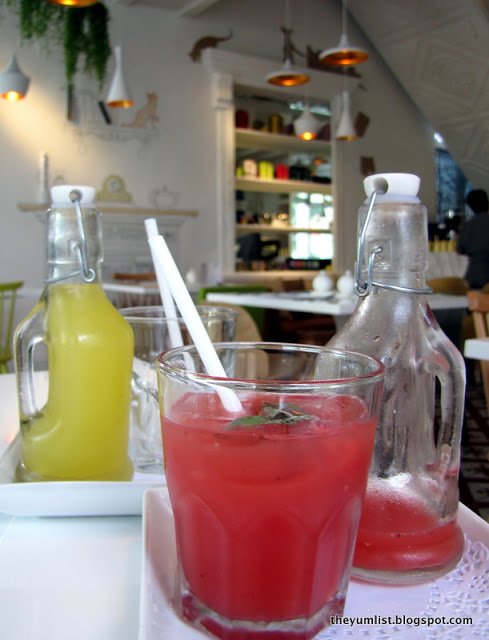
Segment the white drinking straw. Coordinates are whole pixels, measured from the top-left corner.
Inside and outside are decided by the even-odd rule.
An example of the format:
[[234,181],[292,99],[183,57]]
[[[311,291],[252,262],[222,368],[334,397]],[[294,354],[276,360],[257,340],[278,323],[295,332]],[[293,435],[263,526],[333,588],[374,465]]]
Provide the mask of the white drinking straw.
[[[209,375],[226,379],[227,375],[201,319],[163,236],[159,235],[148,237],[157,278],[160,271],[166,281],[199,354]],[[225,408],[229,411],[234,413],[242,411],[242,406],[236,394],[230,389],[223,387],[216,387]]]
[[[184,345],[177,316],[176,308],[174,302],[164,270],[156,270],[156,275],[166,319],[169,319],[168,326],[170,347],[176,347]],[[160,235],[157,225],[156,219],[150,218],[145,220],[145,224],[146,232],[152,256],[153,263],[155,263],[154,249],[151,245],[150,240],[152,237],[156,237]]]

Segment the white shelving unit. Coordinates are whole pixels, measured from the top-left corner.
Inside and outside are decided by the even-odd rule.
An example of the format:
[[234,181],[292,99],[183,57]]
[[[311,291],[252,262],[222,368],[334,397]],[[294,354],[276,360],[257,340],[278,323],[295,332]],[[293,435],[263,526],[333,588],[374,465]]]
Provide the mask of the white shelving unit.
[[317,182],[294,180],[272,179],[267,179],[247,177],[237,177],[235,181],[236,190],[265,193],[292,193],[301,192],[312,193],[331,194],[331,185]]
[[[331,146],[329,141],[319,140],[306,141],[291,135],[264,132],[251,129],[244,129],[236,128],[235,133],[236,160],[243,156],[243,152],[249,152],[249,157],[258,160],[266,153],[277,158],[284,157],[288,160],[289,154],[303,154],[314,157],[324,157],[329,159],[331,152]],[[258,177],[235,176],[235,190],[249,193],[282,195],[287,196],[287,207],[289,195],[297,193],[318,194],[331,196],[332,192],[332,185],[322,182],[287,179],[266,179]],[[237,237],[249,233],[259,233],[269,239],[282,239],[281,246],[285,241],[291,251],[291,236],[298,238],[292,234],[332,234],[331,230],[323,228],[289,226],[285,225],[281,226],[272,224],[235,224],[235,233]]]
[[248,149],[278,150],[285,152],[289,152],[323,154],[330,154],[331,146],[329,141],[317,140],[306,141],[291,135],[264,132],[250,129],[237,128],[235,132],[235,142],[237,148]]

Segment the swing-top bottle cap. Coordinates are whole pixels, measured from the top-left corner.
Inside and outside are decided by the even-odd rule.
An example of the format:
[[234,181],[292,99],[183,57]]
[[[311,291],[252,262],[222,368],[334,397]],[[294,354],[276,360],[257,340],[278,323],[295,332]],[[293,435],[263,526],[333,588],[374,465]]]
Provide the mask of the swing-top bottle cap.
[[83,208],[93,208],[94,206],[95,188],[90,186],[70,185],[59,185],[51,188],[52,207],[63,207],[74,206],[74,202],[77,194],[72,192],[78,192],[80,197],[80,203]]
[[420,184],[420,178],[414,174],[402,173],[385,173],[371,175],[364,179],[364,189],[368,197],[371,195],[374,190],[378,192],[379,197],[383,197],[387,199],[396,199],[400,197],[411,199],[418,201],[417,196]]

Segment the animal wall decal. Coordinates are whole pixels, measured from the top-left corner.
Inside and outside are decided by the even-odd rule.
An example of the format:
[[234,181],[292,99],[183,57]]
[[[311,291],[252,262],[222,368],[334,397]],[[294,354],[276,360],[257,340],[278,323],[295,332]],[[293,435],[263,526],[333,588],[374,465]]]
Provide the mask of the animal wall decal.
[[232,39],[233,33],[230,28],[229,34],[223,37],[209,36],[205,36],[197,40],[194,44],[190,52],[189,51],[189,56],[193,62],[199,62],[201,59],[201,55],[203,50],[210,47],[217,47],[219,43]]
[[159,118],[156,113],[157,109],[158,97],[155,92],[147,92],[147,103],[135,113],[132,121],[123,125],[124,127],[141,128],[154,128],[159,120]]

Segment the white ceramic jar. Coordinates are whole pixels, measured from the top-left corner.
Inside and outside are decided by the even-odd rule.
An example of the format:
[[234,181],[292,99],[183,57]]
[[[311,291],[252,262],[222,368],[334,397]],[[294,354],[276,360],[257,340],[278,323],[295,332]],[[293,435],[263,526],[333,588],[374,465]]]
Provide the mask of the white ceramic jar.
[[344,297],[352,296],[354,292],[354,280],[351,271],[347,270],[343,275],[338,278],[336,287],[339,296]]
[[321,271],[312,279],[312,290],[316,293],[324,294],[330,292],[334,286],[332,278],[328,275],[326,271]]

